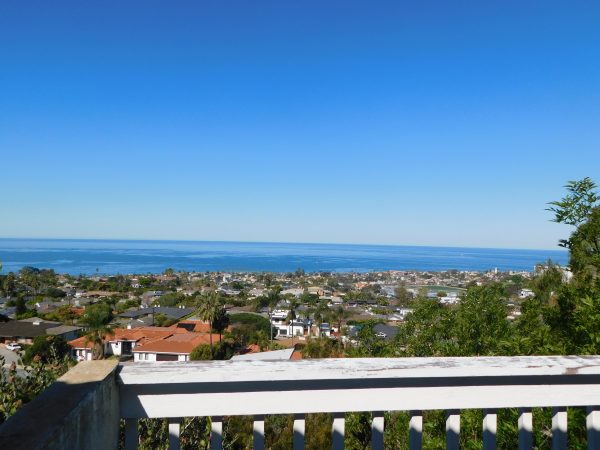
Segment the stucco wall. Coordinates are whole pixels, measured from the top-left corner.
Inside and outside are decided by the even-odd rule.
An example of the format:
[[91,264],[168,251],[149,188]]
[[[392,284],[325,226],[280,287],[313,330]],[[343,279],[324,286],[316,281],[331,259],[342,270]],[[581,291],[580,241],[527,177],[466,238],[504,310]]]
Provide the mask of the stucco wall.
[[115,373],[118,362],[114,360],[106,361],[87,361],[81,362],[13,416],[0,427],[0,449],[55,449],[67,450],[84,449],[89,450],[116,449],[118,445],[119,429],[119,394]]

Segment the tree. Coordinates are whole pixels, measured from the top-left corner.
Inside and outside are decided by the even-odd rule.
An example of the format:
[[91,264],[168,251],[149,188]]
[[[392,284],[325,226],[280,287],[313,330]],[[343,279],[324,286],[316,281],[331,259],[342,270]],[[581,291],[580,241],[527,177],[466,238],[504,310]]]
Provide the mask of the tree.
[[13,272],[9,272],[3,280],[3,289],[6,296],[10,298],[14,295],[16,286],[16,278]]
[[600,206],[592,209],[586,221],[578,226],[575,232],[573,232],[569,240],[571,253],[569,263],[571,269],[577,282],[581,285],[586,285],[590,287],[598,287],[593,285],[597,281],[600,270]]
[[396,298],[398,302],[398,306],[405,307],[409,306],[410,302],[412,299],[412,297],[406,288],[404,284],[401,284],[394,289],[394,293]]
[[292,346],[294,342],[294,323],[296,319],[296,312],[295,310],[297,306],[295,301],[291,301],[290,304],[290,309],[287,316],[287,323],[292,326],[291,327],[292,341]]
[[112,311],[109,305],[105,303],[96,303],[90,305],[86,307],[85,312],[82,318],[82,322],[91,328],[100,327],[107,325],[112,319]]
[[510,327],[507,318],[508,313],[506,302],[502,297],[503,291],[502,286],[497,284],[487,286],[475,287],[468,290],[467,295],[461,299],[453,322],[453,334],[455,338],[456,354],[463,356],[493,355],[498,353],[500,343],[510,339]]
[[190,360],[194,361],[209,360],[213,360],[213,352],[212,347],[205,344],[201,344],[194,348],[190,354]]
[[273,288],[269,293],[267,297],[267,301],[269,309],[270,334],[269,335],[272,343],[273,337],[273,331],[271,315],[273,309],[276,307],[280,300],[280,294],[281,288]]
[[53,336],[37,336],[34,340],[32,345],[26,349],[23,361],[27,364],[31,362],[36,355],[42,362],[47,363],[57,359],[60,360],[69,355],[70,351],[70,347],[62,336]]
[[334,319],[335,319],[337,323],[338,331],[340,338],[342,335],[342,324],[345,319],[347,315],[346,311],[342,305],[338,306],[334,313]]
[[20,296],[16,299],[15,304],[16,309],[15,312],[16,316],[20,316],[27,312],[27,309],[24,298]]
[[201,297],[199,306],[197,312],[198,316],[203,320],[209,323],[210,327],[210,332],[209,337],[211,353],[213,349],[212,331],[215,320],[222,306],[222,302],[219,294],[215,292],[211,292]]
[[97,303],[87,307],[85,313],[82,318],[82,322],[88,326],[88,332],[85,339],[85,343],[90,343],[93,345],[92,352],[92,359],[96,360],[103,359],[105,355],[104,346],[104,342],[105,336],[113,334],[112,330],[108,325],[112,319],[112,311],[109,305],[102,303]]
[[[551,207],[546,209],[556,214],[552,221],[569,225],[578,226],[587,220],[590,216],[594,208],[598,206],[599,197],[595,191],[597,186],[588,176],[583,179],[578,181],[569,181],[565,187],[569,194],[558,201],[550,202]],[[559,241],[559,245],[567,248],[571,248],[572,243],[570,239],[564,239]]]
[[229,325],[230,321],[229,316],[224,308],[221,306],[216,310],[216,315],[213,322],[213,327],[219,334],[219,344],[222,340],[222,334]]

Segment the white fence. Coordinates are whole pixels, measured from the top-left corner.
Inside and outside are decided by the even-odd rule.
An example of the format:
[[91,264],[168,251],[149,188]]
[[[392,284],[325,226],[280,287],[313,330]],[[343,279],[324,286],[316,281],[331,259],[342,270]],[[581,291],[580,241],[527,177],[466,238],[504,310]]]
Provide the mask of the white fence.
[[303,449],[305,432],[304,413],[333,413],[332,438],[334,450],[342,450],[344,445],[344,412],[372,411],[372,449],[383,449],[385,423],[383,411],[410,411],[409,438],[411,450],[422,448],[423,410],[446,410],[446,444],[449,449],[458,449],[460,432],[460,409],[483,409],[483,448],[490,449],[496,448],[497,410],[504,408],[519,408],[519,449],[532,448],[532,407],[553,407],[552,428],[552,445],[554,449],[567,448],[567,407],[587,407],[588,448],[600,448],[600,357],[557,356],[549,357],[403,358],[333,359],[273,362],[249,361],[222,361],[183,363],[130,364],[122,367],[118,376],[121,418],[126,419],[126,450],[138,448],[137,419],[142,418],[167,418],[169,423],[169,444],[172,449],[179,448],[180,421],[184,417],[207,416],[212,418],[211,449],[222,449],[222,416],[254,415],[254,449],[264,449],[264,416],[274,414],[294,414],[293,437],[294,450]]

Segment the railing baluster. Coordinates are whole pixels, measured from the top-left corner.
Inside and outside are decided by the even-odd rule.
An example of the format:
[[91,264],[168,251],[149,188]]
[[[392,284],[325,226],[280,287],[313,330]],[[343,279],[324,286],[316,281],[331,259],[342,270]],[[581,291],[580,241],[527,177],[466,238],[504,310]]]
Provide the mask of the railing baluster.
[[222,432],[223,426],[222,417],[218,416],[211,417],[211,431],[210,446],[211,450],[222,450]]
[[304,450],[305,425],[305,416],[302,414],[297,414],[294,416],[293,429],[293,450]]
[[125,419],[125,433],[124,450],[137,450],[138,446],[139,439],[138,434],[138,419],[132,418],[134,419]]
[[552,450],[567,450],[567,411],[566,407],[557,407],[553,408],[552,425]]
[[253,450],[264,450],[265,437],[264,436],[264,419],[265,421],[264,415],[255,415],[253,423]]
[[497,419],[497,414],[495,410],[484,410],[483,427],[483,450],[495,450],[496,448]]
[[421,411],[411,411],[410,415],[409,426],[409,450],[420,450],[422,447],[422,438],[423,420]]
[[531,409],[527,408],[522,408],[519,412],[518,426],[519,432],[519,450],[530,450],[533,445],[533,417]]
[[588,450],[596,449],[600,449],[600,406],[591,406],[587,408],[587,415],[586,422],[587,430]]
[[460,425],[460,410],[448,410],[446,413],[446,448],[449,450],[459,450]]
[[384,450],[384,412],[373,412],[372,421],[372,427],[371,450]]
[[344,450],[345,420],[345,413],[333,413],[332,436],[332,450]]
[[180,450],[180,428],[181,418],[168,418],[168,429],[169,435],[168,439],[169,445],[169,450]]

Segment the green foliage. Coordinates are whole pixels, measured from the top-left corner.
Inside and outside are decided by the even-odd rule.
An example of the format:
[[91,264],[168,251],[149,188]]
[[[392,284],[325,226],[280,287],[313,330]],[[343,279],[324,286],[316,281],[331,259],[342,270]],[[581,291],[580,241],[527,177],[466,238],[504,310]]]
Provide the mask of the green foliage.
[[230,324],[230,318],[226,311],[223,307],[217,308],[217,311],[213,323],[213,329],[221,335]]
[[212,360],[213,358],[212,350],[210,346],[205,344],[201,344],[193,349],[189,356],[190,360],[195,361],[208,360]]
[[407,318],[406,322],[400,329],[396,339],[396,345],[401,355],[410,356],[438,356],[454,354],[454,346],[452,340],[452,331],[454,315],[454,311],[445,307],[435,300],[419,299],[414,302],[413,311]]
[[[220,315],[223,308],[223,301],[220,295],[215,292],[211,292],[201,297],[197,311],[197,314],[200,319],[209,322],[211,330],[214,328],[215,319]],[[210,335],[210,344],[211,350],[213,345],[212,336],[212,332]]]
[[22,361],[27,364],[32,362],[35,357],[37,357],[44,363],[48,363],[57,360],[61,360],[69,356],[70,347],[62,336],[39,336],[34,339],[33,344],[26,349],[25,354]]
[[301,351],[303,358],[309,359],[314,358],[330,358],[342,356],[343,350],[336,341],[326,337],[321,337],[319,338],[309,338]]
[[51,286],[46,289],[44,293],[46,296],[54,298],[62,298],[66,296],[66,292],[60,289]]
[[373,327],[378,323],[374,321],[372,321],[361,323],[357,338],[358,344],[346,350],[346,355],[350,357],[386,357],[395,356],[396,349],[381,338],[377,337]]
[[154,325],[156,326],[163,327],[167,327],[172,325],[178,321],[173,319],[168,318],[165,314],[159,313],[158,313],[154,315]]
[[558,201],[553,201],[548,204],[553,205],[547,209],[555,214],[554,222],[577,226],[586,220],[598,202],[599,198],[595,191],[597,186],[588,176],[583,179],[576,181],[569,181],[565,187],[569,194]]
[[109,305],[105,303],[96,303],[90,305],[86,307],[85,312],[82,317],[82,322],[88,326],[92,328],[96,328],[104,326],[108,324],[112,319],[112,311]]
[[[68,358],[61,359],[53,358],[49,358],[47,363],[40,358],[33,358],[30,365],[24,366],[22,375],[17,373],[17,367],[14,363],[6,369],[0,370],[0,424],[17,411],[22,406],[37,396],[46,388],[67,371],[72,363]],[[4,367],[5,361],[4,357],[0,356],[0,367]]]
[[492,355],[499,353],[499,343],[509,339],[511,330],[507,318],[508,313],[506,303],[502,296],[502,287],[495,284],[488,286],[476,287],[468,290],[467,295],[462,299],[454,315],[452,327],[454,342],[454,354],[464,356]]
[[233,330],[232,334],[241,345],[246,345],[251,343],[255,343],[259,345],[266,346],[266,341],[268,341],[271,331],[271,326],[269,320],[256,314],[246,313],[236,313],[229,315],[230,324]]
[[265,417],[265,447],[269,450],[288,450],[292,448],[293,428],[293,415],[270,415]]
[[583,290],[596,289],[600,288],[600,224],[600,207],[595,207],[591,212],[586,221],[580,225],[570,238],[570,267],[575,277],[575,281]]
[[45,315],[44,314],[44,319],[52,321],[57,321],[63,323],[73,323],[74,319],[76,318],[76,314],[75,314],[70,306],[62,306],[54,311]]
[[19,316],[23,314],[27,311],[26,303],[23,297],[19,296],[16,300],[15,303],[16,311],[15,309],[15,313],[18,317]]

